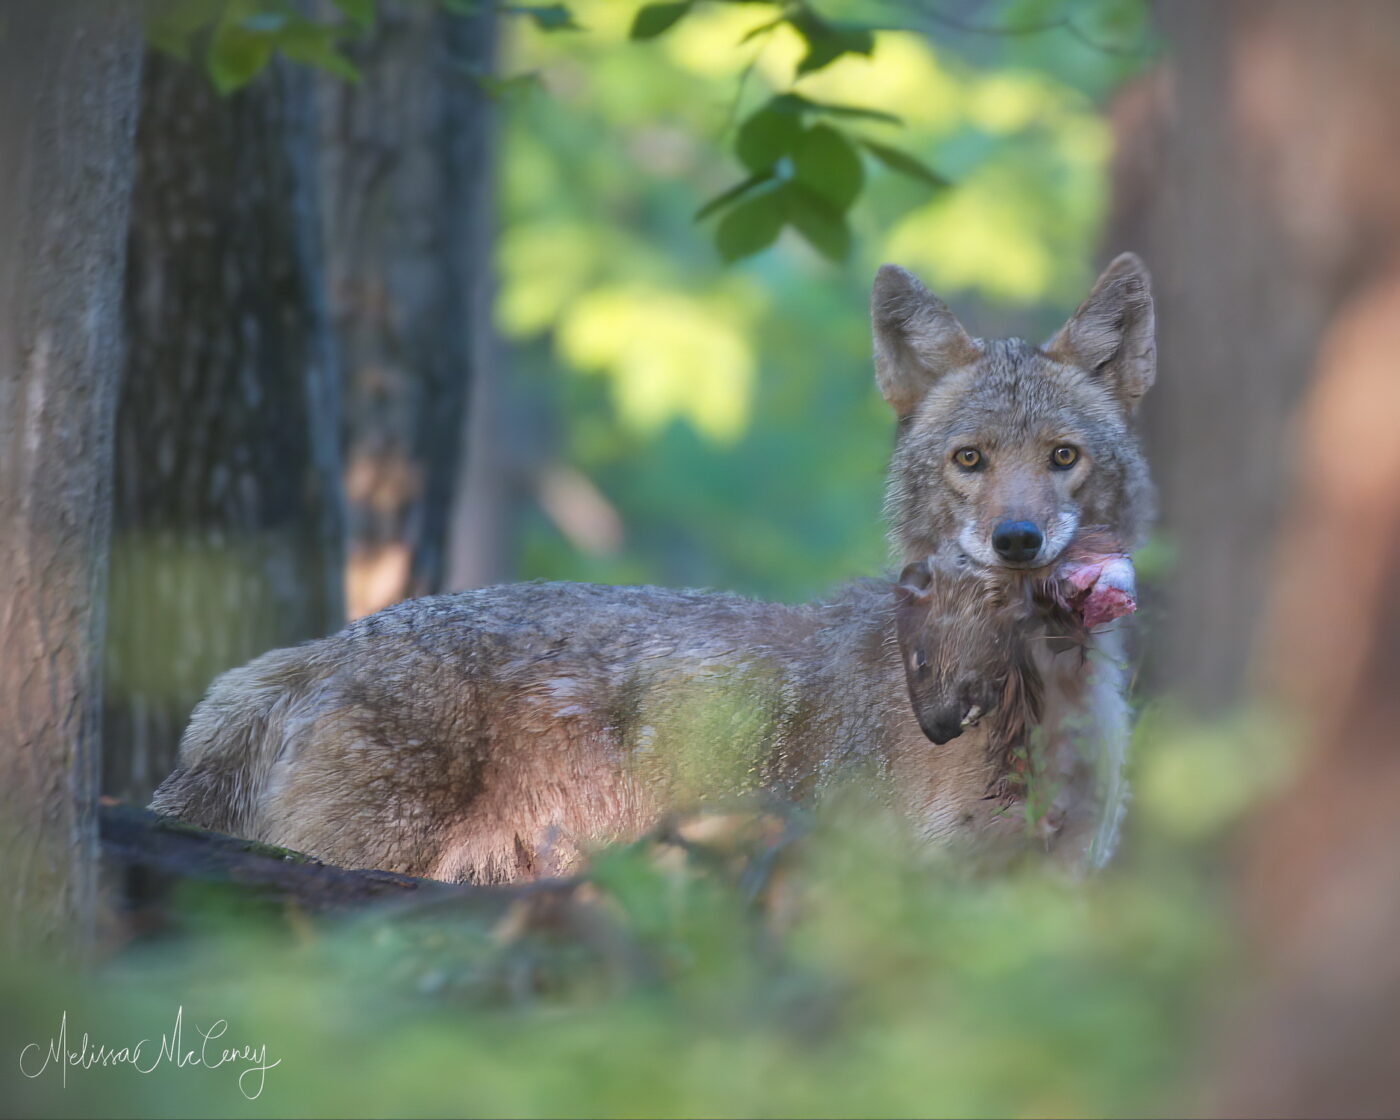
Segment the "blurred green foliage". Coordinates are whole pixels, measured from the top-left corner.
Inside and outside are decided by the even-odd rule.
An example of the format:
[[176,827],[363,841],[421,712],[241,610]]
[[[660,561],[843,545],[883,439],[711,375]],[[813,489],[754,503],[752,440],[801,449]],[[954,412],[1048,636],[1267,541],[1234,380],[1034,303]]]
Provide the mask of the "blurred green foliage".
[[[222,1046],[266,1046],[270,1069],[258,1100],[241,1096],[236,1075],[247,1066],[68,1069],[66,1089],[56,1068],[30,1080],[5,1072],[0,1111],[15,1115],[284,1116],[870,1116],[1175,1115],[1191,1109],[1209,1054],[1209,1023],[1247,972],[1232,930],[1229,891],[1217,854],[1249,806],[1279,778],[1286,739],[1257,717],[1202,731],[1161,710],[1142,722],[1134,753],[1138,797],[1119,861],[1091,882],[1070,882],[1035,862],[992,877],[919,852],[902,823],[853,784],[776,848],[646,842],[605,852],[593,868],[586,920],[527,920],[522,904],[486,914],[480,907],[448,901],[330,921],[253,905],[209,888],[188,887],[177,912],[183,925],[107,961],[96,979],[58,976],[34,965],[0,971],[0,1050],[12,1057],[31,1041],[46,1047],[67,1010],[70,1045],[126,1045],[170,1031],[181,1005],[185,1045],[199,1048],[197,1029],[227,1020]],[[777,850],[768,866],[747,857]]]
[[[717,585],[772,597],[803,598],[879,565],[880,474],[892,424],[871,388],[865,315],[868,279],[883,259],[915,269],[939,292],[979,311],[991,331],[1049,332],[1085,287],[1103,203],[1108,137],[1099,102],[1147,57],[1141,0],[1012,0],[980,6],[972,24],[932,0],[720,0],[570,0],[569,4],[496,4],[507,45],[500,74],[462,74],[500,100],[504,119],[499,322],[513,345],[511,388],[527,423],[553,433],[532,463],[535,488],[562,463],[609,505],[625,532],[574,533],[547,499],[532,503],[517,545],[520,576]],[[202,61],[221,90],[249,82],[275,53],[355,79],[341,45],[374,29],[374,0],[341,0],[308,7],[289,0],[152,0],[148,33],[159,48]],[[450,11],[475,14],[490,0],[439,0]],[[506,444],[523,444],[528,433],[505,432]]]
[[357,70],[339,48],[346,37],[368,31],[374,20],[373,0],[335,0],[321,12],[330,18],[313,18],[306,6],[291,0],[148,0],[145,11],[147,37],[154,47],[184,60],[200,60],[218,91],[228,94],[252,81],[278,52],[294,62],[323,69],[348,80],[358,79]]

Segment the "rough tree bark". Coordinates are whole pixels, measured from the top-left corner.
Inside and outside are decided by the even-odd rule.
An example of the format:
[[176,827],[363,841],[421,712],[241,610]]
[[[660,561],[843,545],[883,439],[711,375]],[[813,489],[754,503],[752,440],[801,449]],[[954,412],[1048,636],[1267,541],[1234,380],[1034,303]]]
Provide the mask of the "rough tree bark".
[[488,354],[493,109],[477,78],[491,75],[495,13],[485,4],[475,16],[456,15],[438,6],[401,1],[379,4],[375,32],[351,52],[363,78],[353,85],[330,77],[321,80],[322,158],[329,279],[334,318],[345,363],[346,486],[350,550],[347,587],[351,614],[365,614],[407,596],[433,593],[444,588],[451,514],[460,468],[469,394]]
[[0,44],[0,372],[0,650],[0,841],[5,877],[4,935],[24,941],[62,940],[81,949],[93,929],[97,832],[93,807],[97,791],[103,601],[110,509],[111,429],[121,354],[120,293],[141,54],[136,12],[126,4],[8,4]]
[[336,362],[324,295],[315,154],[314,79],[305,68],[275,63],[248,87],[227,98],[217,95],[199,68],[150,53],[143,81],[126,297],[127,370],[118,409],[115,508],[108,657],[106,792],[142,802],[170,769],[186,717],[215,675],[266,650],[327,633],[341,622],[343,561]]

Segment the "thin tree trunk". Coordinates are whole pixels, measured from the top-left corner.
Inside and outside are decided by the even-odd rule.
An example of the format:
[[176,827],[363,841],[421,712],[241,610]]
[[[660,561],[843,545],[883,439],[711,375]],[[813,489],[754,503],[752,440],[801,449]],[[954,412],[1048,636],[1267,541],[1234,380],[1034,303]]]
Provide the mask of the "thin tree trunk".
[[199,68],[151,53],[143,83],[126,301],[127,365],[118,413],[114,539],[108,664],[106,792],[143,802],[171,768],[184,722],[214,676],[263,652],[323,634],[341,623],[343,563],[336,364],[323,287],[315,155],[314,80],[305,68],[275,63],[247,88],[227,98],[216,94]]
[[330,289],[345,369],[350,608],[358,615],[408,596],[429,594],[443,589],[454,491],[458,481],[469,397],[490,331],[487,297],[491,252],[492,106],[475,77],[491,74],[495,14],[486,6],[470,17],[403,0],[379,5],[375,33],[352,53],[363,77],[356,83],[322,79],[322,151]]
[[101,644],[109,524],[112,419],[121,359],[120,298],[140,61],[140,32],[133,8],[118,3],[48,4],[7,4],[0,41],[0,463],[0,850],[4,855],[4,935],[23,941],[62,939],[80,950],[93,931],[97,837],[94,809],[100,752]]

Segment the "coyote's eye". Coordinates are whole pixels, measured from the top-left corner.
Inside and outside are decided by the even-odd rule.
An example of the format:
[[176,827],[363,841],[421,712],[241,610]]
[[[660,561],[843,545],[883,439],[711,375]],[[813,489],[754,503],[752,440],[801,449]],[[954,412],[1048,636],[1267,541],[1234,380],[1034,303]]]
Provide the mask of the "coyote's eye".
[[1051,457],[1052,466],[1061,470],[1070,468],[1076,463],[1079,457],[1078,449],[1069,445],[1061,445],[1053,450]]
[[956,451],[953,456],[955,463],[965,470],[974,470],[982,465],[983,459],[981,452],[974,448],[965,447]]

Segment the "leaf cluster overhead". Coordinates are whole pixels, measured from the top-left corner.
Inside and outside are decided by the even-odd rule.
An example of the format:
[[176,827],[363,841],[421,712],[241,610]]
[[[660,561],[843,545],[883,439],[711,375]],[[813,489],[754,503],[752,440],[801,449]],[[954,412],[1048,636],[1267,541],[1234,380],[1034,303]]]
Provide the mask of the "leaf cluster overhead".
[[[777,93],[747,115],[733,134],[733,153],[747,174],[701,207],[696,220],[718,215],[713,239],[726,263],[760,252],[775,241],[784,228],[792,228],[824,256],[840,262],[850,254],[851,235],[847,217],[865,185],[864,159],[871,158],[933,190],[946,185],[944,178],[912,154],[857,132],[861,122],[901,123],[896,115],[878,109],[818,102],[791,89]],[[154,47],[188,60],[201,62],[219,91],[231,94],[257,77],[276,54],[353,81],[360,75],[343,48],[345,42],[369,33],[375,23],[375,0],[334,0],[321,18],[312,18],[293,0],[156,0],[148,18],[148,35]],[[830,19],[805,0],[707,0],[716,4],[768,5],[774,16],[746,33],[738,46],[786,27],[800,37],[805,49],[795,67],[794,82],[848,55],[870,56],[876,50],[876,26]],[[701,5],[704,0],[671,0],[643,5],[633,19],[629,36],[636,41],[650,41],[666,33]],[[542,31],[584,31],[568,5],[495,3],[495,10],[527,19]],[[520,84],[494,75],[469,75],[489,94],[496,97]],[[456,15],[475,15],[488,5],[490,0],[434,0]]]

